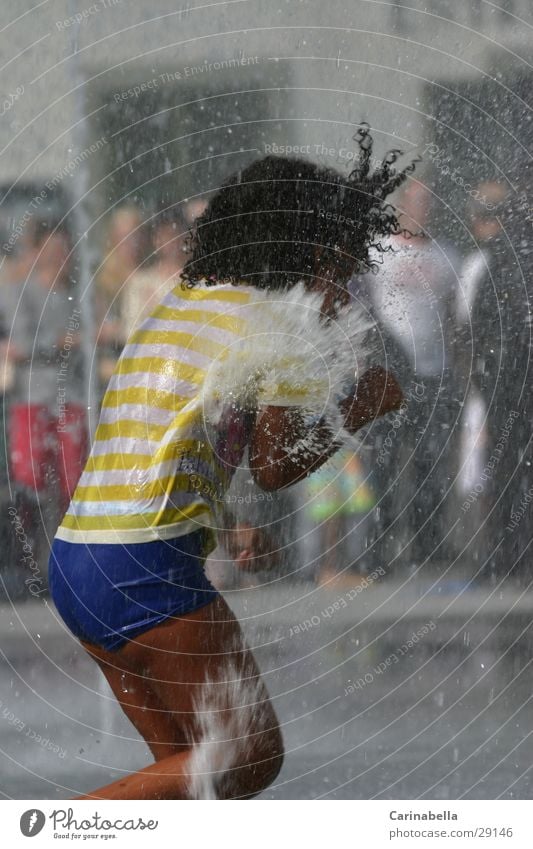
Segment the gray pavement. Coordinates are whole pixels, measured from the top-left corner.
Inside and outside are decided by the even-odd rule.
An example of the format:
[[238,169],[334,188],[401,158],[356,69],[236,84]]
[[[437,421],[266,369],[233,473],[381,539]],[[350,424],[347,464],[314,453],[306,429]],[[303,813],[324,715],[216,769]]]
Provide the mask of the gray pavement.
[[[263,798],[432,798],[533,799],[533,727],[531,666],[533,595],[506,583],[505,587],[471,586],[458,578],[434,584],[418,577],[402,584],[386,581],[358,589],[316,588],[313,584],[284,582],[225,593],[259,662],[282,725],[287,754],[283,771]],[[117,705],[101,673],[80,648],[46,599],[0,606],[0,790],[5,798],[64,798],[93,788],[150,762],[148,749]]]

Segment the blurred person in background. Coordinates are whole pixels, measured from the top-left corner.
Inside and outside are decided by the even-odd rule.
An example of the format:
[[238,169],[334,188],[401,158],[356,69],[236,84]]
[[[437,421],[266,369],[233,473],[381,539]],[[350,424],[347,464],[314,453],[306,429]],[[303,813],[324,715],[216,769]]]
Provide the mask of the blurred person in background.
[[515,390],[518,397],[513,402],[519,415],[513,427],[512,436],[513,449],[509,454],[509,487],[504,490],[504,498],[500,507],[501,521],[505,526],[505,538],[503,553],[521,585],[531,588],[533,579],[533,566],[530,555],[533,521],[533,394],[531,390],[533,383],[532,337],[533,333],[533,277],[531,257],[533,246],[531,237],[533,225],[533,169],[530,165],[521,169],[519,190],[508,207],[506,224],[508,233],[513,246],[513,261],[511,269],[514,307],[513,320],[516,332],[511,336],[512,352],[507,360],[509,368],[513,368],[516,377]]
[[151,238],[153,263],[135,272],[125,285],[121,295],[120,308],[120,333],[124,344],[133,330],[152,310],[168,291],[176,286],[183,268],[188,258],[186,243],[189,226],[181,210],[175,206],[160,211],[153,217],[151,225]]
[[205,211],[208,205],[208,196],[204,195],[205,196],[190,199],[185,202],[182,208],[183,216],[188,227],[192,228],[196,221]]
[[309,477],[305,483],[304,500],[307,527],[303,533],[302,544],[307,553],[306,563],[313,562],[317,583],[329,584],[333,581],[337,584],[355,585],[359,582],[361,573],[365,572],[370,565],[363,562],[372,509],[375,505],[376,499],[369,482],[365,467],[359,455],[347,448],[342,450],[327,464]]
[[[398,427],[402,439],[388,439],[394,444],[387,450],[384,425],[378,423],[371,434],[379,461],[373,465],[372,479],[378,499],[381,530],[390,549],[385,555],[388,561],[408,543],[410,564],[416,568],[429,557],[441,561],[450,557],[439,544],[443,540],[445,515],[439,505],[455,475],[452,447],[449,437],[460,407],[451,379],[454,351],[454,304],[456,281],[460,263],[458,255],[452,247],[438,243],[426,231],[431,208],[431,194],[421,182],[410,180],[396,204],[403,211],[400,220],[402,229],[382,243],[390,249],[384,253],[378,274],[363,284],[356,280],[352,285],[352,296],[366,299],[369,311],[377,323],[374,346],[384,348],[385,356],[404,364],[397,370],[406,396],[406,411],[398,414]],[[404,529],[401,533],[397,521],[395,529],[390,527],[400,515]]]
[[95,282],[95,306],[98,325],[97,343],[99,351],[99,362],[100,396],[102,395],[113,372],[124,343],[122,324],[122,298],[127,287],[145,257],[146,249],[145,228],[140,210],[132,204],[124,204],[114,210],[110,217],[105,245],[105,256]]
[[[33,267],[37,254],[34,223],[29,221],[18,239],[11,246],[7,232],[1,235],[3,249],[1,257],[0,281],[0,390],[4,400],[3,409],[9,402],[9,392],[13,388],[15,373],[12,351],[9,345],[9,338],[12,324],[25,283]],[[3,442],[1,452],[2,481],[7,470],[5,445]],[[0,438],[4,440],[4,427]]]
[[[466,209],[466,222],[474,244],[463,260],[458,283],[455,306],[455,318],[459,343],[457,353],[458,371],[464,384],[470,381],[461,422],[460,470],[457,482],[458,493],[462,502],[472,491],[476,496],[468,509],[468,518],[476,527],[487,511],[487,490],[475,494],[475,487],[479,484],[485,462],[488,457],[489,438],[486,419],[489,400],[482,388],[484,366],[484,358],[487,354],[488,328],[476,327],[474,336],[474,306],[480,307],[490,288],[490,276],[494,269],[501,226],[496,213],[506,196],[506,188],[495,180],[488,180],[478,184],[476,188],[479,200],[470,199]],[[482,547],[482,557],[486,556],[486,548]]]
[[[368,484],[376,499],[376,504],[372,514],[372,522],[364,522],[364,533],[370,568],[387,563],[390,574],[395,569],[394,558],[402,544],[403,535],[400,531],[403,527],[401,513],[405,493],[398,484],[398,471],[401,467],[399,455],[401,440],[392,441],[390,435],[395,433],[392,422],[383,422],[376,420],[368,431],[365,443],[371,453],[365,452],[362,458],[363,466],[368,465],[370,472]],[[387,369],[393,363],[400,385],[409,392],[413,384],[413,369],[403,347],[381,320],[376,303],[379,299],[375,295],[376,276],[372,273],[353,276],[349,286],[350,294],[358,307],[362,308],[373,325],[369,331],[366,343],[375,361]],[[404,398],[402,408],[410,412],[417,400],[409,395]],[[360,567],[367,569],[366,558],[364,563],[360,561]],[[402,421],[398,412],[393,419]]]
[[511,210],[508,187],[495,179],[478,184],[478,199],[470,202],[467,208],[468,225],[474,246],[464,260],[456,302],[456,318],[463,356],[460,365],[461,380],[471,379],[471,387],[463,417],[462,459],[468,472],[460,480],[466,526],[473,522],[484,530],[477,545],[483,575],[499,579],[516,570],[517,538],[504,529],[520,503],[520,469],[531,428],[530,420],[520,440],[516,419],[523,419],[531,384],[525,378],[531,354],[528,325],[528,263],[521,269],[516,249],[520,242],[517,225],[520,219],[520,210]]
[[471,199],[467,205],[466,218],[472,240],[474,244],[463,260],[461,268],[455,303],[456,320],[459,327],[469,323],[473,315],[474,306],[480,306],[487,292],[486,279],[490,270],[495,268],[503,249],[502,237],[502,226],[498,216],[504,212],[508,192],[504,184],[494,180],[480,182],[477,187],[478,199]]
[[[14,385],[11,394],[8,434],[11,484],[15,491],[17,508],[28,534],[37,536],[43,519],[53,522],[69,501],[85,461],[88,446],[82,390],[81,359],[79,354],[80,312],[74,307],[69,276],[71,240],[66,226],[42,223],[35,228],[34,238],[35,262],[27,280],[14,283],[19,300],[12,321],[8,346],[8,356],[16,368]],[[34,558],[38,557],[38,547],[45,540],[35,539]]]
[[8,446],[7,433],[9,418],[9,411],[15,385],[15,362],[9,342],[13,321],[24,284],[36,256],[32,224],[29,222],[20,236],[16,241],[8,242],[12,234],[6,227],[1,236],[2,253],[0,275],[0,474],[0,535],[6,542],[6,547],[0,568],[0,595],[6,594],[11,599],[24,596],[26,588],[21,577],[21,557],[20,542],[12,531],[13,514],[7,512],[11,504],[11,494],[9,480]]

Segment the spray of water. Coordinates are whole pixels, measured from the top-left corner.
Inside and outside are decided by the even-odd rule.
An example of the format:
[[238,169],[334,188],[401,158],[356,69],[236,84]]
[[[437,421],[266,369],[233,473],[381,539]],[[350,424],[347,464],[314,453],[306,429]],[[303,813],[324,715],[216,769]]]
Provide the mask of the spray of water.
[[365,367],[369,353],[363,339],[372,324],[355,304],[340,310],[336,318],[327,322],[321,312],[324,296],[319,293],[309,293],[301,283],[286,292],[273,292],[258,290],[253,303],[247,306],[245,334],[212,364],[204,382],[201,401],[206,419],[216,423],[229,399],[241,406],[264,404],[301,407],[312,414],[321,416],[347,440],[348,436],[343,430],[338,402]]
[[189,766],[191,799],[213,800],[220,798],[222,785],[234,769],[248,762],[256,739],[266,727],[264,705],[267,696],[264,685],[258,676],[243,677],[242,671],[233,662],[222,665],[216,677],[207,679],[195,699],[195,712],[198,719],[199,730],[191,742],[193,746]]

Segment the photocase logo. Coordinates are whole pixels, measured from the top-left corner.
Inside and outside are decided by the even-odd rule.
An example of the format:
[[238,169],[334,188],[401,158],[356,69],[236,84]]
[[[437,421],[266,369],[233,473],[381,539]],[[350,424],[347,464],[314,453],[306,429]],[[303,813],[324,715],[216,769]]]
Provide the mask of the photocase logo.
[[35,809],[31,809],[23,813],[20,819],[20,828],[23,835],[29,837],[36,836],[42,829],[46,820],[45,815],[41,810]]

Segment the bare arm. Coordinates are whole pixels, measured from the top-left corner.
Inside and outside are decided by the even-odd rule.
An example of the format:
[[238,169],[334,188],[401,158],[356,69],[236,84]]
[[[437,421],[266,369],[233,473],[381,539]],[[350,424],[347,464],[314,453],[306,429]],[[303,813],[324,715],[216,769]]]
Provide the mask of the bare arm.
[[[317,469],[340,447],[328,426],[322,421],[312,428],[307,427],[298,408],[269,406],[260,412],[250,440],[249,455],[250,469],[257,484],[263,489],[269,491],[280,489],[298,482]],[[345,418],[345,427],[349,432],[354,433],[377,417],[399,408],[403,398],[401,390],[395,378],[381,367],[373,367],[364,374],[359,381],[356,395],[348,397],[339,406]]]

